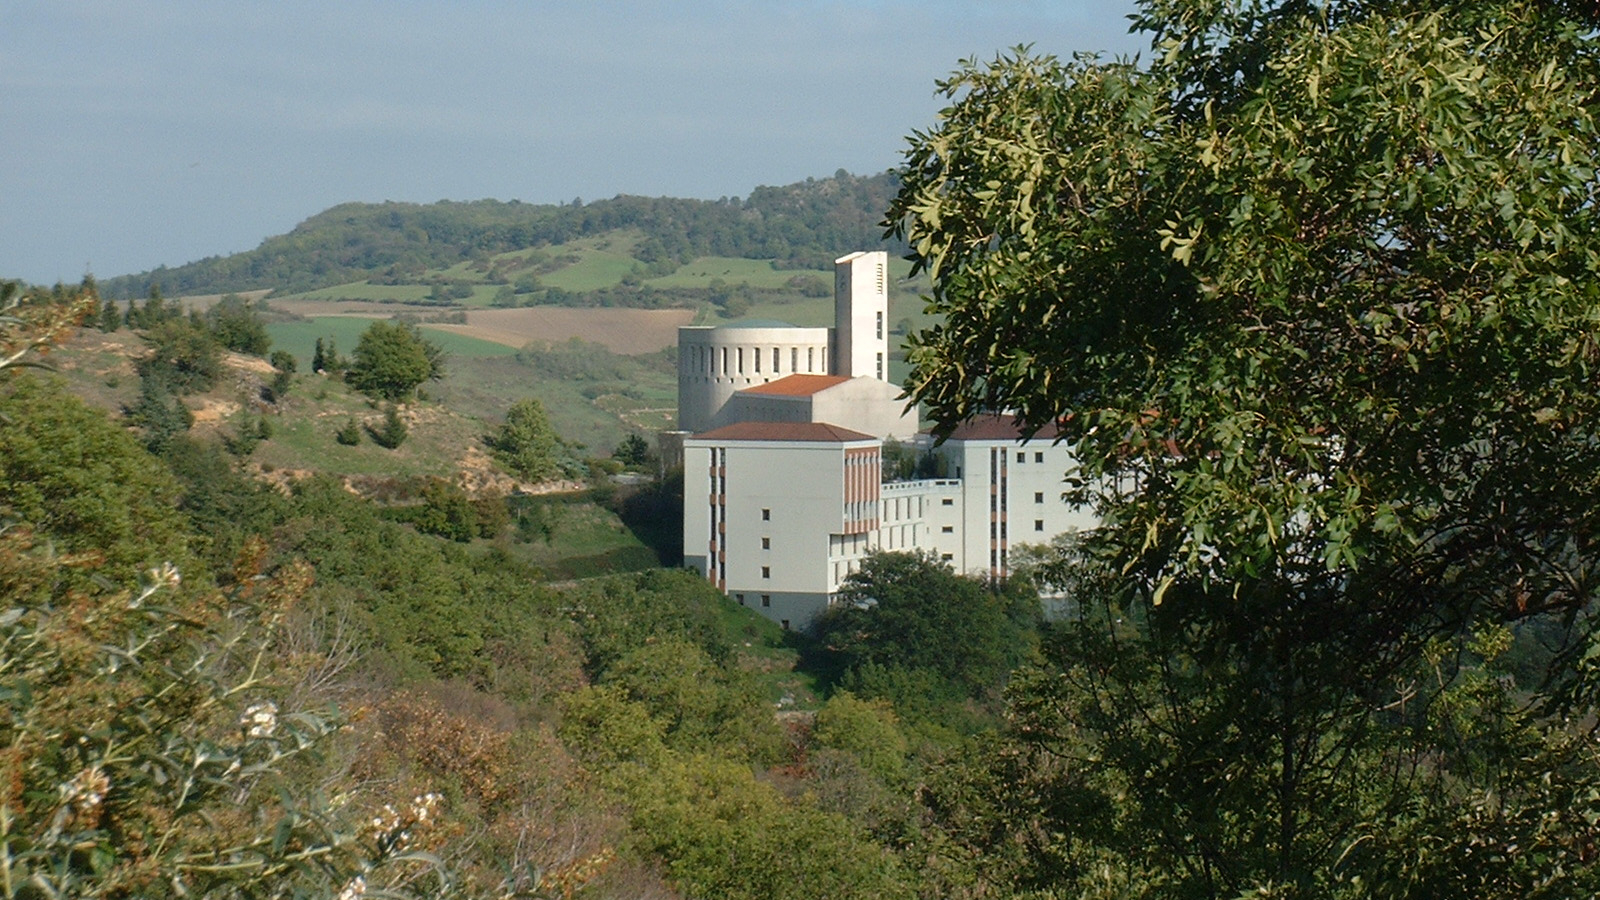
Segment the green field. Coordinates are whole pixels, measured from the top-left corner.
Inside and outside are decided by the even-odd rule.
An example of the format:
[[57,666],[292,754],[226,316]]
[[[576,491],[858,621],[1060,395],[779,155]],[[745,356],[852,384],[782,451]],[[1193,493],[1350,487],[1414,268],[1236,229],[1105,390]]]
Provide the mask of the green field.
[[272,300],[355,300],[417,304],[425,303],[432,289],[430,285],[418,284],[394,285],[374,285],[362,280],[324,288],[300,294],[286,295],[282,297],[273,296]]
[[[315,343],[318,338],[332,338],[340,354],[348,357],[373,319],[349,316],[327,316],[301,321],[273,323],[267,329],[275,349],[287,350],[295,355],[302,371],[308,371],[315,351]],[[480,358],[513,355],[517,349],[508,346],[435,329],[423,323],[422,328],[429,339],[440,346],[447,353],[446,367],[449,368],[449,358]]]
[[820,277],[831,283],[832,273],[828,271],[776,269],[770,261],[727,257],[701,257],[681,267],[670,275],[648,280],[648,285],[664,288],[707,288],[715,279],[731,286],[743,284],[756,288],[782,289],[796,275],[812,275]]

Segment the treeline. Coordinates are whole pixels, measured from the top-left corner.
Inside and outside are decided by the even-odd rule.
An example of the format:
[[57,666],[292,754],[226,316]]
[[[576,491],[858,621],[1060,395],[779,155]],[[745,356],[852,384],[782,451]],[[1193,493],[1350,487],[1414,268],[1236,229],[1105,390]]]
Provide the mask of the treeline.
[[428,271],[500,253],[561,244],[621,229],[636,229],[644,235],[633,251],[642,264],[665,268],[706,255],[776,260],[781,267],[822,269],[844,250],[885,247],[881,218],[898,185],[892,173],[856,177],[841,170],[832,177],[779,187],[759,187],[746,199],[705,200],[619,196],[608,200],[552,206],[490,200],[420,204],[394,202],[341,204],[308,219],[287,234],[269,238],[254,250],[107,280],[102,284],[106,296],[122,300],[146,295],[154,286],[174,296],[268,289],[293,293],[371,278],[386,283],[406,283]]

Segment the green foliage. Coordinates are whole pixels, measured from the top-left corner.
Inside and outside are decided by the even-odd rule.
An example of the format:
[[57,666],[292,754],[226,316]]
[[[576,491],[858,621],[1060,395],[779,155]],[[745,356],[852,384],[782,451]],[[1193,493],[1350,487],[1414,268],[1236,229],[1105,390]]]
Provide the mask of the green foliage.
[[630,469],[643,469],[647,467],[655,460],[649,444],[643,437],[635,433],[630,433],[613,451],[612,458],[617,460]]
[[668,875],[689,896],[775,900],[783,898],[897,898],[913,896],[912,879],[893,856],[863,836],[859,828],[843,816],[784,800],[772,786],[758,781],[747,766],[707,756],[672,757],[652,773],[648,782],[630,786],[634,822],[641,839],[665,857]]
[[238,457],[246,457],[252,454],[261,442],[271,437],[272,429],[270,421],[266,416],[253,411],[247,406],[242,406],[230,419],[230,431],[222,438],[227,451]]
[[404,441],[408,435],[409,429],[399,412],[397,407],[392,404],[386,407],[383,423],[378,427],[364,426],[368,436],[378,445],[390,450],[397,449]]
[[125,322],[130,328],[148,330],[183,317],[183,311],[176,301],[165,300],[158,285],[150,284],[144,305],[140,306],[136,299],[130,300],[125,316]]
[[235,294],[227,294],[205,312],[204,319],[208,329],[219,344],[226,349],[257,356],[265,356],[271,345],[271,339],[267,332],[265,323],[247,301]]
[[470,542],[478,533],[477,512],[471,500],[461,486],[453,481],[440,478],[429,478],[421,492],[422,505],[407,518],[419,531],[463,543]]
[[270,361],[274,369],[274,375],[268,389],[273,402],[277,402],[286,396],[292,385],[297,365],[295,357],[289,352],[282,350],[276,350],[271,354]]
[[164,390],[180,395],[210,391],[222,372],[219,346],[208,330],[180,317],[163,320],[146,328],[143,338],[149,349],[149,355],[136,362],[136,369],[142,378],[153,382]]
[[[411,397],[420,384],[443,377],[442,350],[422,335],[416,326],[399,322],[380,321],[372,323],[363,333],[352,356],[345,378],[355,389],[377,399],[397,401]],[[324,368],[328,364],[325,353]]]
[[0,501],[9,520],[25,522],[67,552],[97,552],[104,560],[106,569],[124,578],[167,561],[186,565],[185,522],[176,510],[178,487],[166,470],[143,450],[130,434],[53,383],[23,374],[0,384]]
[[[910,390],[947,429],[974,412],[1011,408],[1030,426],[1058,423],[1080,462],[1073,494],[1101,510],[1104,524],[1064,566],[1077,572],[1079,613],[1051,655],[1055,665],[1019,690],[1019,738],[1045,756],[1087,761],[1032,785],[1089,806],[1094,819],[1052,848],[1058,876],[1029,872],[1068,893],[1104,891],[1107,873],[1154,896],[1593,895],[1598,874],[1570,808],[1589,809],[1600,779],[1578,762],[1567,724],[1594,715],[1594,674],[1578,661],[1594,653],[1600,450],[1596,385],[1596,85],[1600,72],[1592,10],[1531,0],[1378,4],[1148,0],[1138,19],[1157,51],[1149,66],[1014,56],[964,68],[941,86],[952,101],[933,130],[915,137],[890,216],[934,281],[930,309],[947,320],[914,336]],[[1481,690],[1475,642],[1507,622],[1552,635],[1550,651],[1514,685],[1519,704]],[[1420,717],[1465,702],[1479,745]],[[1069,803],[1017,828],[1056,833],[1086,813]]]
[[192,411],[157,378],[142,378],[140,384],[140,396],[136,404],[125,411],[128,422],[142,429],[144,445],[150,452],[158,454],[164,453],[174,439],[186,432],[193,424],[194,418]]
[[561,442],[551,427],[542,405],[537,399],[529,398],[515,402],[507,412],[505,421],[495,435],[486,440],[496,460],[517,477],[529,481],[542,481],[558,475],[561,471],[557,454]]
[[122,312],[114,300],[106,299],[101,306],[98,326],[103,333],[113,333],[121,328],[123,323]]
[[311,370],[315,373],[323,373],[335,376],[342,376],[348,366],[348,362],[339,355],[335,341],[331,337],[325,341],[322,337],[316,338]]
[[360,444],[362,437],[362,430],[353,415],[335,432],[335,439],[339,444],[347,446],[355,446]]
[[589,581],[567,592],[573,619],[583,645],[589,673],[598,677],[627,654],[651,642],[675,636],[686,639],[720,663],[728,658],[735,639],[722,628],[721,613],[733,602],[692,572],[665,570],[652,570]]
[[902,776],[909,747],[907,739],[900,729],[893,708],[883,700],[861,700],[846,690],[833,695],[816,715],[813,731],[813,740],[817,747],[847,752],[856,757],[864,769],[882,779],[893,780]]
[[9,896],[203,896],[268,897],[294,893],[334,894],[359,877],[380,888],[411,874],[382,866],[400,847],[368,847],[352,839],[356,823],[287,776],[331,736],[335,723],[313,712],[282,706],[288,685],[278,679],[269,650],[285,607],[310,579],[302,569],[252,591],[254,599],[180,591],[178,570],[169,564],[151,570],[136,593],[86,588],[59,605],[29,603],[34,587],[60,579],[61,559],[32,548],[15,532],[0,536],[0,572],[8,607],[0,619],[5,689],[0,695],[5,790],[0,802],[0,887]]
[[207,563],[209,571],[216,573],[220,582],[227,583],[237,576],[232,567],[251,537],[270,533],[286,516],[286,498],[271,486],[247,476],[218,442],[199,440],[185,434],[171,440],[160,456],[180,484],[177,507],[189,523],[189,544],[195,555]]
[[817,623],[817,637],[836,654],[844,671],[861,675],[874,670],[922,671],[955,689],[958,696],[977,696],[1000,689],[1012,668],[1030,658],[1036,639],[1038,599],[1022,590],[992,591],[979,581],[956,574],[935,559],[908,553],[880,553],[870,556],[847,581],[836,604]]

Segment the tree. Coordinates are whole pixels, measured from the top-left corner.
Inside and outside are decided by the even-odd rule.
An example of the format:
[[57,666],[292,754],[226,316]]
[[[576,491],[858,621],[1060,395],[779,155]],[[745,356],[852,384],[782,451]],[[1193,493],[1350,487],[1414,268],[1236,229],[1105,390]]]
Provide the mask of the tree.
[[[370,425],[366,426],[366,431],[375,443],[387,449],[397,449],[404,441],[408,435],[408,427],[395,406],[391,404],[386,409],[382,425],[375,428]],[[341,436],[340,442],[345,443]]]
[[1000,688],[1012,668],[1031,657],[1039,602],[1022,591],[992,590],[985,583],[955,574],[947,565],[923,555],[885,552],[869,556],[843,586],[838,603],[830,608],[817,625],[818,637],[839,655],[844,671],[859,674],[869,671],[921,671],[954,688],[958,696],[977,696]]
[[[1596,440],[1597,121],[1594,88],[1600,77],[1592,7],[1527,0],[1361,4],[1147,0],[1137,20],[1155,47],[1150,65],[1013,56],[963,68],[941,87],[952,100],[935,129],[915,136],[889,218],[933,281],[930,309],[945,320],[914,335],[910,391],[946,429],[976,411],[1011,408],[1026,427],[1057,423],[1081,462],[1075,498],[1098,504],[1105,525],[1088,538],[1081,611],[1052,656],[1057,677],[1030,680],[1019,739],[1040,756],[1078,760],[1054,786],[1127,801],[1058,877],[1088,879],[1106,859],[1162,859],[1148,889],[1162,896],[1232,896],[1249,891],[1329,895],[1359,883],[1403,894],[1592,895],[1597,857],[1582,847],[1597,780],[1565,723],[1593,716],[1596,592],[1600,441]],[[1472,686],[1505,660],[1494,644],[1503,628],[1546,639],[1514,686],[1521,705]]]
[[142,379],[150,380],[166,390],[179,395],[209,391],[213,387],[222,370],[220,350],[210,332],[181,318],[171,318],[147,327],[143,337],[149,348],[149,355],[138,361],[135,366]]
[[336,441],[341,445],[350,446],[357,446],[361,441],[362,431],[354,417],[350,417],[345,424],[338,429],[335,434]]
[[273,378],[268,388],[272,402],[276,402],[284,398],[293,384],[293,376],[296,370],[296,360],[294,355],[284,350],[272,351],[270,361],[275,371]]
[[422,382],[443,377],[442,350],[422,335],[416,326],[401,322],[374,321],[361,335],[345,377],[350,384],[361,392],[378,399],[398,401],[411,397]]
[[477,534],[477,515],[471,499],[460,485],[448,479],[431,477],[421,491],[422,505],[411,514],[412,524],[422,533],[435,535],[463,543],[470,542]]
[[107,298],[100,309],[99,324],[100,330],[105,333],[112,333],[118,330],[123,324],[122,312],[114,300]]
[[516,476],[529,481],[545,480],[559,474],[560,468],[556,453],[561,443],[550,424],[541,403],[535,397],[516,401],[508,410],[504,424],[487,442],[497,460]]
[[341,376],[348,366],[347,362],[339,355],[335,341],[331,337],[325,342],[323,338],[317,338],[312,363],[312,372],[317,373],[324,373],[336,376]]
[[265,356],[272,343],[265,324],[257,313],[245,299],[235,294],[227,294],[205,312],[204,319],[207,327],[220,345],[230,350],[257,356]]
[[643,469],[651,463],[653,458],[649,444],[643,437],[637,434],[631,433],[622,440],[613,451],[612,458],[618,461],[628,468],[633,469]]

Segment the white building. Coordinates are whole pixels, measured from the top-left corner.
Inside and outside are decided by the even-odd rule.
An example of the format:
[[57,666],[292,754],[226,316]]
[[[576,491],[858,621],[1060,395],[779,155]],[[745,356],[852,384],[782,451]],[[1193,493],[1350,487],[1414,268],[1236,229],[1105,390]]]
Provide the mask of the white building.
[[[867,554],[877,550],[924,551],[946,561],[957,571],[998,580],[1010,575],[1010,549],[1021,543],[1043,543],[1066,531],[1094,526],[1092,516],[1061,501],[1063,475],[1074,465],[1070,455],[1049,430],[1024,443],[1008,416],[984,416],[962,424],[940,446],[915,432],[916,418],[886,378],[887,256],[882,253],[855,253],[836,261],[836,328],[680,328],[680,423],[691,434],[684,439],[684,560],[734,598],[791,628],[804,628],[826,609]],[[934,454],[947,477],[886,483],[883,479],[883,443],[892,437]]]

